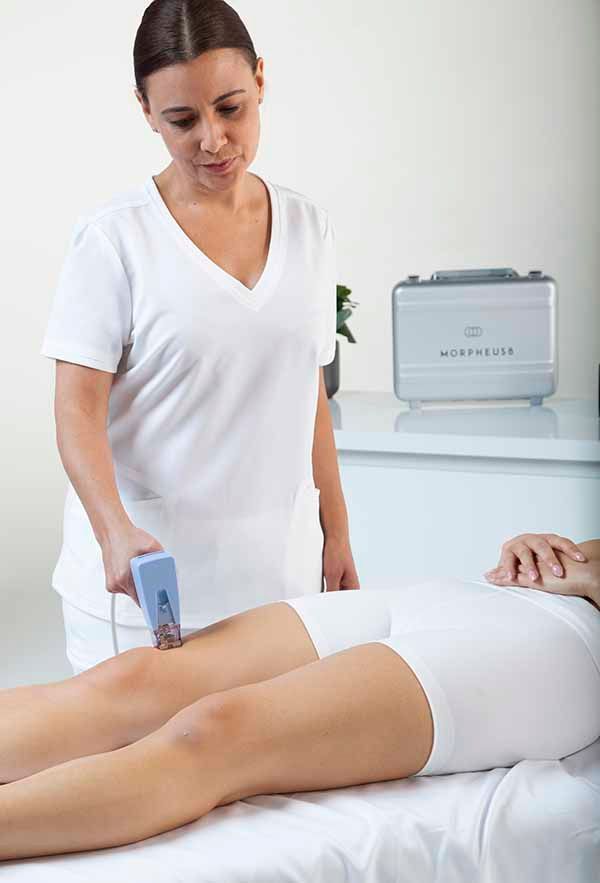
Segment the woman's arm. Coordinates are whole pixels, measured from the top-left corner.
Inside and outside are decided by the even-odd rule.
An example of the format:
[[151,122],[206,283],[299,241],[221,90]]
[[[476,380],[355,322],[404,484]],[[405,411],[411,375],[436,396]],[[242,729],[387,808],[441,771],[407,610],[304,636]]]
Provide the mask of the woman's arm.
[[56,367],[55,415],[58,450],[65,470],[89,518],[94,534],[100,545],[107,540],[113,531],[132,525],[122,504],[116,484],[111,451],[106,428],[109,397],[113,381],[112,373],[57,360]]
[[132,523],[122,503],[116,481],[112,454],[107,429],[109,398],[114,377],[112,373],[57,360],[56,370],[55,412],[57,443],[64,468],[87,514],[95,536],[102,552],[107,592],[127,594],[139,605],[129,563],[131,558],[144,553],[164,550],[158,540]]
[[343,589],[358,589],[360,585],[350,545],[347,510],[342,489],[332,421],[324,378],[324,369],[319,367],[319,390],[314,432],[312,455],[313,472],[315,484],[320,490],[320,518],[324,536],[323,563],[323,571],[328,591]]
[[600,539],[593,539],[577,544],[588,560],[584,562],[575,562],[562,552],[557,552],[565,573],[564,577],[557,577],[547,565],[538,560],[537,565],[540,572],[540,579],[530,584],[534,587],[563,594],[572,594],[589,598],[600,610]]

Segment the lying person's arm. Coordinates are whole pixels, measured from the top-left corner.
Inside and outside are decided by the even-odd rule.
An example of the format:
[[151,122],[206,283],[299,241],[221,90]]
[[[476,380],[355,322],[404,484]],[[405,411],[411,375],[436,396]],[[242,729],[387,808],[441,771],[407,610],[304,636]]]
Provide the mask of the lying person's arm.
[[588,560],[584,562],[575,562],[562,552],[557,553],[564,572],[564,577],[557,577],[543,561],[536,562],[540,576],[536,581],[529,580],[526,572],[519,571],[519,585],[524,584],[547,591],[577,595],[589,598],[600,610],[600,539],[593,539],[577,544]]
[[530,575],[531,565],[520,560],[516,571],[510,579],[499,566],[485,575],[488,581],[498,585],[517,585],[559,594],[586,597],[600,610],[600,539],[593,539],[577,544],[577,548],[585,555],[586,561],[575,561],[570,555],[555,548],[554,553],[558,559],[562,570],[562,575],[555,574],[551,567],[538,556],[534,556],[538,576],[534,580]]

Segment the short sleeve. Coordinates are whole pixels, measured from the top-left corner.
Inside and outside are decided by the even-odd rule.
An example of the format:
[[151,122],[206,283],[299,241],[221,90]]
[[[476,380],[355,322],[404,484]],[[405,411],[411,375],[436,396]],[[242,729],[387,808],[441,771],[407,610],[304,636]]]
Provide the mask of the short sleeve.
[[129,280],[117,251],[105,233],[95,223],[78,220],[73,230],[67,254],[61,270],[40,354],[48,358],[59,359],[110,372],[115,373],[130,336],[132,312]]
[[326,213],[325,226],[323,237],[325,252],[325,276],[323,284],[323,303],[322,342],[318,362],[319,366],[331,364],[335,356],[337,335],[337,265],[334,227],[328,212]]

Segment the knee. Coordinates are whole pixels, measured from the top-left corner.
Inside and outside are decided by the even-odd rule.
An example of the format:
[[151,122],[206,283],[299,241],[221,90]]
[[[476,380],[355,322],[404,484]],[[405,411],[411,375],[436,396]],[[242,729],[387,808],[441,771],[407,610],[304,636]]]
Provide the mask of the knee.
[[171,718],[165,726],[167,738],[179,744],[194,746],[212,744],[224,747],[235,745],[248,735],[249,725],[253,717],[252,710],[253,706],[252,691],[248,685],[208,695],[184,708]]
[[93,686],[111,694],[130,694],[143,691],[145,686],[155,683],[154,674],[156,666],[158,650],[151,647],[138,647],[123,652],[102,662],[83,673],[87,683]]

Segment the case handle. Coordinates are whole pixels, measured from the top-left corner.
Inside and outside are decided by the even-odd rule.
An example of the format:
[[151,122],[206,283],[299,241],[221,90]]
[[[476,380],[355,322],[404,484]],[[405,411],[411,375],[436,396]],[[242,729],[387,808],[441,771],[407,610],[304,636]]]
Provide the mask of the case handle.
[[513,268],[490,268],[488,269],[445,270],[443,271],[437,271],[432,274],[431,280],[457,280],[476,277],[495,278],[514,277],[519,275]]

